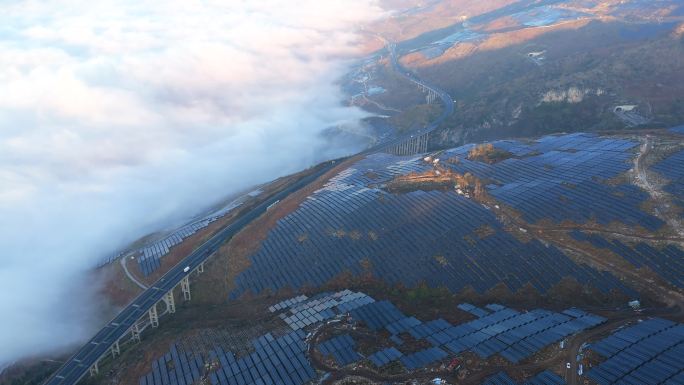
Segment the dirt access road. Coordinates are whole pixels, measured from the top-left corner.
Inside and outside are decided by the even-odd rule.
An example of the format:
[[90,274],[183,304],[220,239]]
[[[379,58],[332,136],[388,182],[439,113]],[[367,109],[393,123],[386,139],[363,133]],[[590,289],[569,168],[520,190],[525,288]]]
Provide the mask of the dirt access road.
[[[656,175],[648,170],[646,163],[649,156],[651,156],[656,145],[654,135],[646,134],[642,143],[639,154],[634,161],[634,184],[646,191],[655,203],[655,214],[661,219],[665,221],[680,238],[680,245],[684,234],[684,225],[679,214],[674,209],[669,195],[662,190],[662,184],[655,180]],[[661,138],[659,144],[666,145]]]

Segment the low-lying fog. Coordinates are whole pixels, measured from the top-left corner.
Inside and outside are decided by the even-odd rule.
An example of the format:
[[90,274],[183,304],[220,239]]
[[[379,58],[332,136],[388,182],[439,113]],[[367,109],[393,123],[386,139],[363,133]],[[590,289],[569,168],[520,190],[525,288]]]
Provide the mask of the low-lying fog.
[[354,28],[380,14],[372,0],[230,1],[86,1],[10,1],[0,5],[3,23],[0,27],[0,304],[0,366],[27,356],[47,354],[78,344],[89,338],[99,325],[97,286],[87,281],[88,271],[102,258],[141,235],[197,213],[226,195],[359,149],[330,143],[321,134],[326,128],[340,124],[355,125],[365,114],[341,104],[342,96],[335,82],[347,69],[348,60],[358,53]]

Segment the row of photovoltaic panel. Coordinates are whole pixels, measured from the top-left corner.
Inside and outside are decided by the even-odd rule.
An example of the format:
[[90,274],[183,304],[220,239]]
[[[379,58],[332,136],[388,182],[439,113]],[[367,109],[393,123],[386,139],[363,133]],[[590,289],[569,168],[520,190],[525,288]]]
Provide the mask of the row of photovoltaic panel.
[[547,370],[540,373],[524,383],[526,385],[565,385],[566,383],[561,377],[554,373]]
[[[299,329],[276,339],[269,333],[252,341],[255,350],[239,358],[217,346],[210,351],[208,357],[178,350],[174,344],[170,352],[154,362],[152,370],[140,379],[141,385],[191,384],[207,374],[213,385],[238,384],[267,384],[278,383],[300,385],[314,378],[315,374],[306,356],[307,346],[304,340],[305,332]],[[368,360],[379,366],[398,359],[409,371],[430,365],[447,357],[449,353],[441,348],[437,342],[442,334],[459,332],[463,336],[485,331],[494,337],[502,335],[508,330],[514,330],[523,323],[512,320],[532,319],[531,315],[563,316],[559,314],[537,310],[527,313],[520,313],[497,304],[490,304],[485,307],[492,313],[456,327],[442,319],[422,322],[412,317],[407,317],[389,301],[367,303],[351,310],[352,317],[363,322],[375,330],[390,329],[394,332],[407,332],[419,339],[425,339],[437,346],[405,355],[394,348],[383,349],[370,356]],[[347,304],[369,297],[364,294],[346,290],[338,293],[324,293],[304,300],[300,297],[281,302],[288,313],[293,310],[304,311],[339,310],[339,306],[327,308],[332,300]],[[318,348],[322,354],[332,356],[341,367],[362,358],[354,349],[355,343],[349,334],[335,337],[321,343]],[[577,320],[597,317],[577,309],[567,309],[564,314]]]
[[491,376],[486,378],[482,383],[482,385],[519,385],[513,379],[508,376],[505,372],[501,371]]
[[[407,355],[403,355],[397,350],[393,348],[378,352],[368,358],[379,367],[398,358],[407,370],[413,370],[428,366],[433,363],[441,360],[448,356],[448,353],[436,347],[426,349]],[[319,344],[318,348],[321,353],[328,356],[332,356],[338,365],[343,366],[357,361],[362,358],[357,352],[353,350],[355,343],[350,335],[346,334],[325,341]]]
[[655,384],[666,383],[684,371],[684,325],[660,318],[652,318],[639,323],[633,326],[622,329],[603,339],[591,345],[591,349],[607,359],[587,373],[589,378],[602,385],[619,383],[640,384]]
[[[213,347],[207,356],[182,350],[174,344],[168,353],[153,362],[152,370],[140,379],[140,385],[189,385],[208,374],[212,385],[275,384],[302,385],[316,376],[306,356],[305,332],[298,329],[277,339],[268,333],[252,341],[253,352],[238,359],[233,353],[218,346]],[[364,299],[374,301],[373,299],[362,293],[345,290],[334,293],[322,293],[311,298],[299,296],[283,301],[269,308],[275,311],[283,310],[296,314],[313,311],[324,310],[332,311],[341,305],[349,306],[352,302]],[[338,304],[333,309],[326,307],[332,302]],[[219,367],[208,371],[208,367]]]
[[486,310],[479,308],[471,304],[466,303],[462,303],[457,306],[458,308],[462,310],[470,313],[478,317],[482,317],[487,315],[488,314],[489,314]]
[[308,297],[304,295],[302,295],[282,301],[273,306],[269,307],[269,312],[273,312],[285,309],[308,299]]
[[184,238],[186,238],[203,228],[208,226],[213,220],[206,219],[183,227],[173,233],[165,238],[141,249],[142,255],[137,258],[139,267],[144,276],[148,276],[161,266],[160,262],[160,258],[164,255],[168,253],[170,248],[182,242]]
[[292,329],[296,330],[332,318],[338,314],[344,314],[351,310],[375,301],[374,299],[362,293],[357,293],[346,290],[345,291],[310,299],[302,303],[292,305],[288,312],[280,314],[280,318],[284,320]]
[[[566,383],[561,377],[554,373],[547,370],[539,373],[525,382],[524,385],[565,385]],[[518,383],[508,376],[506,373],[502,371],[485,379],[482,385],[518,385]]]
[[[154,362],[151,372],[140,378],[140,385],[190,385],[207,375],[212,385],[276,384],[301,385],[313,379],[316,375],[306,356],[306,345],[303,332],[297,331],[275,339],[271,334],[267,334],[253,341],[254,352],[237,359],[232,352],[226,352],[219,347],[212,349],[207,357],[182,351],[174,344],[169,352]],[[218,367],[210,371],[206,369],[218,363]]]
[[391,302],[385,300],[366,305],[353,310],[350,313],[354,319],[363,321],[370,330],[378,331],[387,325],[406,317],[401,311],[394,306]]
[[318,346],[319,351],[324,355],[333,357],[336,363],[341,366],[344,366],[357,361],[361,359],[361,356],[354,349],[356,344],[349,334],[345,334],[340,336],[334,337],[325,341],[321,342]]
[[600,138],[593,135],[581,134],[550,137],[545,137],[532,144],[509,141],[492,142],[495,147],[511,151],[518,155],[530,155],[521,159],[509,159],[492,165],[467,159],[467,154],[472,145],[446,151],[444,157],[459,156],[459,163],[444,163],[449,167],[460,173],[470,172],[479,177],[497,182],[489,186],[490,194],[520,211],[528,222],[533,223],[546,218],[558,223],[568,219],[582,224],[593,219],[605,224],[615,220],[631,225],[640,225],[654,231],[664,223],[659,219],[642,211],[639,206],[649,196],[636,187],[628,184],[613,186],[597,182],[597,178],[610,179],[628,170],[630,166],[626,161],[634,155],[629,150],[636,146],[636,142],[620,139]]
[[497,305],[490,305],[492,313],[475,320],[455,326],[442,319],[435,320],[424,323],[412,317],[407,317],[389,301],[379,301],[353,310],[351,314],[354,319],[364,322],[370,329],[377,331],[384,328],[394,335],[407,332],[417,339],[425,339],[435,347],[445,347],[455,354],[459,354],[468,349],[485,359],[497,353],[512,362],[516,363],[530,356],[543,348],[568,336],[605,322],[604,318],[584,312],[578,309],[568,309],[562,314],[539,309],[523,313]]
[[[598,271],[584,264],[577,264],[556,248],[546,246],[535,240],[524,244],[506,232],[494,214],[480,205],[454,193],[416,191],[395,196],[369,187],[359,180],[371,170],[365,166],[371,165],[374,174],[393,175],[388,169],[396,162],[409,162],[403,158],[381,154],[370,156],[337,175],[322,189],[314,193],[296,210],[280,220],[256,253],[250,257],[252,264],[236,278],[236,289],[229,294],[232,299],[249,292],[260,293],[266,290],[277,291],[283,288],[319,287],[345,271],[357,276],[366,273],[361,261],[368,260],[373,276],[391,284],[402,284],[410,287],[426,281],[432,287],[444,286],[454,293],[470,287],[482,293],[502,282],[514,293],[529,283],[542,294],[565,277],[572,277],[581,284],[593,286],[605,293],[618,289],[628,295],[635,294],[610,273]],[[474,233],[483,226],[491,227],[495,233],[482,239]],[[442,264],[433,259],[434,255],[442,255],[447,263]],[[424,214],[416,217],[416,210]]]
[[496,317],[484,317],[485,325],[478,325],[477,320],[470,323],[447,329],[428,338],[433,345],[444,346],[456,354],[466,350],[471,350],[483,358],[487,358],[494,354],[498,353],[510,361],[517,362],[533,354],[544,347],[565,337],[605,321],[600,317],[586,315],[579,318],[572,318],[566,315],[548,312],[543,310],[533,310],[527,313],[520,314],[511,310],[503,310],[492,314]]
[[410,370],[414,370],[420,368],[425,367],[435,362],[440,361],[448,356],[448,353],[437,347],[433,347],[410,354],[404,355],[399,359],[406,369]]
[[253,341],[255,352],[236,360],[232,353],[217,356],[221,363],[221,370],[211,373],[216,376],[209,375],[212,385],[221,384],[248,384],[252,383],[269,384],[279,384],[283,383],[300,384],[307,382],[315,377],[315,372],[306,358],[306,344],[303,339],[305,335],[301,331],[288,334],[276,339],[267,334]]
[[201,376],[201,371],[204,366],[204,362],[200,356],[191,354],[178,350],[175,343],[168,352],[153,362],[152,370],[144,376],[140,378],[139,385],[189,385],[198,380]]
[[372,354],[367,357],[377,368],[381,367],[389,363],[398,359],[402,356],[402,353],[394,347],[383,349]]
[[[142,255],[137,258],[140,270],[144,276],[148,276],[161,266],[160,262],[160,258],[168,253],[171,248],[176,245],[181,243],[186,238],[205,228],[215,221],[224,216],[229,212],[242,204],[241,197],[217,211],[202,219],[190,224],[188,224],[176,230],[171,234],[160,240],[141,248],[139,251]],[[249,196],[255,196],[255,193],[260,193],[258,189],[249,194]]]
[[594,219],[599,223],[604,225],[617,221],[634,226],[639,225],[654,232],[664,224],[661,220],[640,210],[639,205],[648,198],[646,194],[635,186],[627,185],[613,187],[597,183],[593,181],[588,181],[575,185],[568,185],[558,181],[549,181],[545,187],[537,186],[530,187],[525,190],[517,189],[515,193],[507,194],[497,189],[490,191],[494,197],[524,213],[525,219],[529,222],[533,223],[543,219],[550,219],[557,223],[564,221],[572,221],[578,223],[585,223]]
[[659,249],[654,248],[643,242],[638,243],[633,247],[628,246],[618,240],[613,240],[609,241],[602,237],[594,234],[588,234],[574,229],[570,234],[575,240],[590,242],[593,246],[610,250],[630,263],[637,268],[646,266],[672,284],[680,288],[684,288],[684,250],[672,244],[666,246]]
[[669,193],[674,197],[676,202],[680,207],[684,207],[684,150],[680,150],[654,165],[652,169],[662,175],[669,180],[668,184],[664,186],[664,190]]
[[161,260],[157,257],[148,257],[150,258],[142,257],[138,257],[138,265],[140,270],[142,274],[146,277],[153,273],[156,270],[161,267]]

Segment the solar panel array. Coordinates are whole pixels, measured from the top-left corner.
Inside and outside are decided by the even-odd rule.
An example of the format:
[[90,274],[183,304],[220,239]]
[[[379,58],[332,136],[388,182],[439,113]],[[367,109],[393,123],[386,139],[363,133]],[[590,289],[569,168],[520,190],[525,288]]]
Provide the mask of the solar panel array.
[[390,302],[385,300],[385,301],[374,302],[360,307],[351,311],[350,313],[353,318],[364,322],[369,329],[377,331],[401,319],[407,318],[403,313]]
[[208,377],[212,385],[276,384],[303,384],[313,379],[317,375],[306,357],[306,350],[307,346],[304,340],[305,334],[300,330],[275,338],[270,333],[255,339],[252,343],[254,348],[251,353],[238,358],[231,352],[225,351],[220,347],[215,347],[206,356],[184,352],[174,344],[168,353],[154,361],[152,371],[140,378],[140,385],[190,385],[203,378]]
[[[368,360],[378,367],[397,360],[409,371],[434,364],[452,354],[458,354],[467,349],[480,354],[497,339],[501,343],[499,351],[505,358],[505,348],[517,348],[539,342],[545,333],[552,337],[544,341],[555,340],[602,322],[602,318],[574,308],[566,310],[561,314],[539,309],[524,313],[496,304],[484,306],[490,313],[475,320],[455,326],[441,318],[423,322],[414,317],[407,316],[388,301],[377,301],[362,293],[345,290],[333,293],[322,293],[310,298],[299,296],[278,303],[268,308],[273,312],[278,312],[282,319],[310,311],[322,312],[327,311],[335,315],[350,314],[352,318],[375,331],[386,330],[391,333],[390,340],[401,346],[400,334],[407,333],[417,339],[429,341],[433,347],[415,352],[403,353],[394,347],[388,347],[369,355]],[[210,350],[187,351],[174,344],[166,354],[154,361],[151,371],[140,378],[140,385],[192,384],[202,378],[209,378],[212,385],[239,384],[302,384],[313,379],[316,375],[307,358],[306,332],[298,327],[294,330],[277,337],[270,333],[264,334],[257,338],[249,337],[251,348],[238,347],[228,348],[216,341]],[[338,365],[344,366],[364,358],[355,350],[356,344],[350,334],[342,334],[321,342],[317,347],[322,354],[332,357]],[[555,323],[534,323],[542,319],[556,319]],[[312,328],[325,320],[316,320]],[[243,352],[238,356],[230,350]],[[469,345],[463,349],[462,344],[467,341]],[[541,349],[542,345],[534,345],[534,349]],[[529,335],[538,339],[532,341]],[[495,353],[488,351],[487,356]]]
[[585,241],[590,243],[597,248],[608,249],[620,256],[637,268],[648,267],[669,282],[680,288],[684,288],[684,250],[672,244],[657,249],[645,243],[640,242],[631,247],[615,239],[610,241],[600,236],[575,230],[570,233],[573,238],[579,241]]
[[458,308],[462,310],[470,313],[478,317],[482,317],[488,315],[489,313],[485,310],[468,303],[463,303],[458,305]]
[[362,358],[354,349],[356,343],[348,333],[343,335],[337,336],[322,342],[318,345],[318,349],[323,355],[332,356],[338,365],[343,366],[350,364],[359,360]]
[[[529,283],[543,294],[565,277],[571,277],[583,285],[593,286],[605,293],[615,290],[635,294],[610,273],[596,270],[588,265],[576,263],[555,247],[547,246],[536,240],[525,243],[508,233],[490,210],[453,192],[419,191],[394,195],[374,187],[388,181],[395,176],[431,168],[418,157],[402,157],[385,154],[374,154],[356,163],[334,177],[321,189],[313,193],[294,211],[280,220],[268,234],[257,252],[250,256],[250,266],[238,275],[231,299],[248,292],[257,294],[267,290],[276,291],[285,288],[318,287],[347,272],[357,276],[369,272],[375,277],[389,283],[412,287],[424,281],[431,287],[445,287],[454,293],[470,287],[482,294],[502,282],[514,293]],[[604,151],[592,150],[598,154],[595,162],[601,162],[603,152],[625,160],[624,150],[613,149]],[[584,142],[598,141],[604,147],[612,144],[598,138],[585,138]],[[520,169],[510,183],[515,184],[522,180]],[[468,162],[484,169],[495,167],[476,162]],[[611,146],[627,147],[633,143],[623,141]],[[478,235],[481,228],[492,229],[486,236]],[[551,146],[543,140],[538,146]],[[564,153],[566,157],[573,158],[576,154]]]
[[178,349],[175,343],[168,352],[153,362],[151,371],[140,378],[139,385],[164,385],[168,384],[189,385],[201,377],[204,362],[201,356],[188,353]]
[[[284,383],[303,384],[314,378],[316,374],[306,357],[306,344],[303,339],[305,334],[300,331],[287,334],[277,339],[268,334],[254,341],[255,351],[246,357],[236,359],[230,354],[224,354],[225,360],[218,357],[222,365],[222,370],[215,372],[216,377],[210,376],[211,384],[247,384],[251,383],[264,384]],[[245,382],[240,380],[241,376]]]
[[308,297],[304,295],[302,295],[282,301],[273,306],[269,307],[269,312],[273,312],[289,308],[292,306],[302,302],[308,299]]
[[680,207],[684,207],[684,149],[670,156],[653,166],[652,169],[666,177],[670,181],[664,188],[664,190],[673,195]]
[[586,313],[576,313],[568,310],[562,314],[540,309],[536,309],[526,313],[520,313],[514,310],[504,308],[481,318],[449,329],[428,339],[431,343],[444,346],[455,354],[468,350],[472,351],[482,358],[486,359],[497,353],[511,362],[516,363],[531,356],[545,347],[566,337],[605,322],[604,318]]
[[141,273],[146,277],[153,273],[157,269],[161,266],[160,258],[167,254],[172,247],[183,242],[184,239],[191,236],[200,230],[209,226],[210,224],[219,219],[235,208],[241,206],[246,196],[255,196],[259,190],[255,191],[237,199],[222,208],[199,220],[181,227],[162,239],[145,246],[138,250],[142,255],[138,256],[137,260]]
[[[539,373],[522,384],[527,385],[565,385],[566,383],[561,377],[554,373],[548,370]],[[482,385],[518,385],[518,383],[508,376],[505,372],[501,371],[496,374],[485,379]]]
[[[292,329],[296,330],[334,317],[335,315],[347,313],[351,310],[363,305],[374,302],[374,299],[363,293],[354,292],[347,290],[331,294],[324,294],[307,300],[303,300],[298,303],[292,303],[287,312],[280,314],[280,318],[284,320]],[[274,306],[274,311],[277,311]]]
[[664,224],[659,219],[642,211],[640,205],[649,195],[630,183],[614,186],[599,182],[628,171],[631,166],[628,161],[634,155],[629,151],[638,144],[629,140],[599,137],[592,134],[577,133],[568,135],[544,137],[530,144],[514,141],[503,141],[493,142],[494,146],[511,152],[521,158],[511,158],[492,165],[467,159],[467,153],[473,146],[465,146],[446,151],[441,157],[458,156],[460,161],[456,164],[445,161],[444,165],[459,173],[469,172],[483,179],[491,181],[487,189],[492,196],[520,211],[527,222],[534,223],[543,219],[549,219],[557,223],[568,220],[578,223],[584,223],[594,220],[603,225],[616,221],[634,226],[640,225],[650,230],[656,230]]
[[684,325],[660,318],[652,318],[623,329],[591,345],[589,348],[607,359],[592,369],[586,375],[600,385],[615,384],[681,384],[684,377]]
[[182,227],[170,235],[145,247],[140,249],[141,254],[137,259],[140,270],[144,276],[148,276],[161,266],[160,259],[169,252],[170,248],[182,242],[185,238],[189,237],[207,226],[214,221],[221,217],[211,217]]
[[564,385],[566,384],[565,380],[556,374],[550,371],[546,370],[538,374],[524,383],[524,385]]
[[147,276],[160,267],[160,258],[169,252],[170,248],[182,242],[184,238],[188,237],[222,217],[234,209],[242,205],[247,198],[257,196],[263,193],[259,188],[234,200],[217,210],[200,219],[176,229],[169,235],[160,240],[157,240],[138,249],[122,251],[110,254],[106,256],[99,262],[98,267],[103,266],[116,260],[125,254],[136,252],[140,254],[137,259],[139,268],[143,275]]
[[390,335],[390,340],[396,344],[398,346],[400,346],[404,344],[404,342],[402,338],[396,335],[392,335],[391,337]]
[[677,134],[681,134],[684,135],[684,125],[680,125],[682,126],[673,127],[669,129],[669,131]]
[[448,353],[437,347],[432,347],[418,352],[400,357],[400,360],[406,369],[410,370],[414,370],[420,368],[428,366],[434,363],[442,360],[448,356]]
[[477,319],[455,326],[442,319],[423,322],[413,317],[406,316],[389,301],[378,301],[359,307],[350,313],[355,320],[362,322],[369,328],[376,331],[384,329],[396,336],[402,333],[409,333],[413,338],[430,342],[434,347],[445,348],[454,354],[470,351],[485,359],[498,354],[510,361],[516,363],[534,354],[545,347],[566,337],[605,322],[605,318],[587,313],[579,309],[571,308],[559,313],[538,309],[523,313],[497,304],[487,305],[492,312]]
[[518,385],[516,381],[511,378],[505,372],[501,371],[491,376],[486,378],[482,383],[482,385]]
[[394,347],[389,347],[391,348],[386,348],[378,351],[372,354],[367,357],[377,368],[381,367],[391,362],[395,361],[401,357],[402,353]]
[[[375,301],[364,293],[345,290],[333,293],[321,293],[311,298],[301,295],[282,301],[268,308],[270,312],[279,313],[279,317],[294,330],[276,339],[270,332],[251,341],[252,349],[239,358],[232,352],[226,350],[220,346],[216,346],[206,354],[186,352],[174,344],[169,352],[154,362],[152,370],[140,379],[140,385],[192,384],[203,376],[209,376],[212,385],[239,384],[302,384],[312,379],[316,375],[306,357],[307,345],[305,341],[306,334],[302,329],[307,326],[317,324],[338,314],[344,314],[353,309]],[[359,359],[358,353],[330,349],[325,352],[332,354],[343,365],[353,357]],[[339,343],[349,343],[348,336],[333,343],[332,347],[339,347]],[[298,321],[292,322],[295,317]]]

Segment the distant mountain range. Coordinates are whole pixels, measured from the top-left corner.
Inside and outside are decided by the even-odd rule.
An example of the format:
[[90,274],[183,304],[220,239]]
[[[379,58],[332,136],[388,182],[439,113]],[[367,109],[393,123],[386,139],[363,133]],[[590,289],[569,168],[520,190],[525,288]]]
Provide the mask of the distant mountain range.
[[[425,102],[412,85],[398,80],[387,65],[384,53],[379,37],[395,43],[401,64],[426,82],[438,85],[454,97],[455,113],[442,125],[439,135],[433,136],[433,144],[447,145],[502,138],[527,136],[555,132],[618,130],[633,127],[666,127],[684,122],[684,38],[684,5],[676,1],[528,1],[455,1],[425,2],[414,7],[400,1],[385,1],[385,6],[394,10],[393,16],[368,27],[368,47],[378,55],[365,69],[371,76],[366,82],[370,88],[383,91],[368,95],[364,108],[392,117],[394,125],[417,128],[425,118]],[[413,91],[414,98],[406,97]]]

